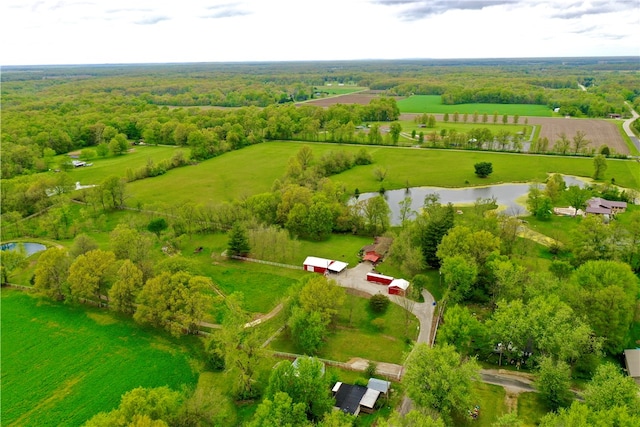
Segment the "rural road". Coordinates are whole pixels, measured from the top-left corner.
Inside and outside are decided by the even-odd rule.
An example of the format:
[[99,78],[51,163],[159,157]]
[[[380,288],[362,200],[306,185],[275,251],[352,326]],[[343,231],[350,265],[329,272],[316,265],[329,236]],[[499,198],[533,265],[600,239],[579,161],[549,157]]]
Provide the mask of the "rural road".
[[640,116],[632,107],[628,102],[625,102],[629,108],[632,115],[630,119],[625,120],[623,123],[623,128],[625,132],[629,137],[636,148],[640,151],[640,140],[636,136],[631,129],[631,124]]

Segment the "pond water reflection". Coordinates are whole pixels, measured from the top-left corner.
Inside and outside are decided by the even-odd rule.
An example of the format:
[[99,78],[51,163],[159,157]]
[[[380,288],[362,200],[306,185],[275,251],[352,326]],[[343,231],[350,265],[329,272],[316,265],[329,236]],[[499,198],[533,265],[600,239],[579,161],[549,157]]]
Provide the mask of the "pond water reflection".
[[4,251],[5,250],[9,250],[9,251],[18,249],[19,245],[22,245],[24,248],[27,256],[30,256],[38,252],[46,250],[47,248],[46,246],[38,243],[24,242],[18,242],[20,243],[13,242],[5,243],[0,246],[0,250]]
[[[400,202],[409,196],[412,200],[411,210],[418,212],[422,209],[425,197],[429,194],[438,194],[440,203],[445,204],[449,203],[456,204],[473,204],[476,200],[495,198],[497,204],[503,208],[508,215],[522,215],[527,213],[525,206],[515,202],[520,198],[527,195],[530,183],[509,183],[507,184],[499,184],[480,187],[452,188],[430,187],[412,187],[408,189],[391,190],[384,193],[384,197],[392,213],[391,225],[400,225]],[[570,176],[562,176],[567,186],[571,185],[586,186],[585,182]],[[366,200],[380,193],[362,193],[357,200]],[[540,188],[545,188],[543,183]]]

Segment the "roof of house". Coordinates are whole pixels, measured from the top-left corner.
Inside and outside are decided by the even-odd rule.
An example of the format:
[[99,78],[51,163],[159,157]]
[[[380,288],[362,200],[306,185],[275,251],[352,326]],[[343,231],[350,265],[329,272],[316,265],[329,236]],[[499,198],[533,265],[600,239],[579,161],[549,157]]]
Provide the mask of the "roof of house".
[[380,255],[379,255],[373,251],[369,252],[363,257],[364,262],[365,261],[369,261],[373,263],[377,263],[380,259],[381,258]]
[[587,206],[585,210],[586,213],[599,214],[611,214],[611,208],[602,207],[598,206]]
[[367,386],[370,390],[371,389],[377,390],[383,393],[387,393],[390,387],[391,383],[388,381],[374,378],[370,378]]
[[640,349],[628,349],[624,351],[627,369],[629,376],[635,378],[640,378]]
[[595,197],[588,200],[587,203],[588,206],[597,206],[607,208],[627,208],[627,202],[615,201],[610,201],[599,197]]
[[316,267],[326,268],[330,265],[331,261],[327,259],[310,256],[308,256],[305,260],[303,264],[304,265],[308,265]]
[[380,394],[380,391],[374,389],[368,388],[366,388],[366,391],[364,395],[361,399],[359,403],[362,406],[373,409],[374,406]]
[[403,290],[407,290],[410,284],[407,280],[403,279],[394,279],[389,285],[389,287],[397,287]]
[[335,397],[336,401],[336,407],[343,411],[352,415],[358,412],[361,400],[368,390],[367,387],[360,386],[341,383],[338,389]]

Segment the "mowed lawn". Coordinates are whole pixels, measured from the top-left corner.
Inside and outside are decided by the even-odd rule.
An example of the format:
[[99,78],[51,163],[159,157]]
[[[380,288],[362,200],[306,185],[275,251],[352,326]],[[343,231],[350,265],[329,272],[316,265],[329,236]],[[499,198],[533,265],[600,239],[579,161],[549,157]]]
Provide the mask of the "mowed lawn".
[[2,289],[1,297],[2,307],[2,425],[10,426],[79,426],[100,411],[108,411],[117,406],[123,393],[137,387],[156,387],[166,385],[178,391],[182,385],[196,385],[197,379],[189,344],[196,344],[188,339],[176,340],[166,335],[143,329],[126,319],[119,319],[104,310],[66,305],[14,290]]
[[[329,333],[324,346],[320,349],[318,356],[325,359],[347,362],[352,358],[358,357],[374,361],[401,364],[410,348],[405,339],[415,340],[417,336],[418,321],[412,313],[406,316],[403,308],[395,304],[391,303],[384,314],[378,315],[372,312],[369,307],[369,299],[347,294],[347,298],[338,315],[337,326]],[[274,350],[295,353],[299,351],[286,333],[283,333],[271,343],[270,348]],[[382,331],[371,323],[376,318],[384,319]]]
[[[371,165],[359,166],[330,178],[335,181],[345,183],[349,192],[353,192],[356,188],[361,192],[377,191],[382,187],[388,190],[414,186],[460,187],[512,182],[544,181],[549,173],[558,173],[587,177],[593,175],[593,159],[589,158],[499,153],[372,146],[365,146],[375,161]],[[175,169],[162,176],[134,182],[128,185],[129,204],[135,206],[138,201],[144,204],[162,203],[175,206],[181,203],[192,202],[203,204],[237,200],[247,196],[270,191],[275,180],[281,178],[286,170],[288,159],[296,154],[303,145],[310,145],[316,159],[327,152],[343,150],[354,154],[363,146],[351,145],[299,142],[267,142],[224,154],[196,165]],[[640,163],[610,159],[604,180],[615,178],[616,184],[629,188],[640,188]],[[486,179],[476,177],[473,164],[484,161],[493,163],[493,173]],[[386,179],[381,183],[375,179],[374,170],[380,166],[387,170]]]
[[[490,116],[488,121],[492,122],[493,118],[493,114],[497,112],[501,116],[505,114],[510,115],[552,117],[552,112],[546,105],[477,103],[449,105],[442,104],[441,95],[414,95],[407,98],[399,100],[397,104],[402,113],[447,113],[452,114],[456,112],[460,114],[468,113],[470,115],[476,112],[481,116],[486,113]],[[500,124],[503,117],[499,117]]]
[[[127,169],[131,169],[134,172],[148,163],[149,159],[157,164],[164,160],[169,159],[178,151],[182,151],[187,158],[191,149],[187,147],[153,146],[134,146],[126,154],[115,156],[111,156],[104,158],[96,158],[88,161],[93,166],[74,168],[68,172],[74,182],[79,182],[83,185],[95,185],[100,183],[106,178],[114,175],[121,177],[125,177]],[[59,156],[59,158],[67,156]]]

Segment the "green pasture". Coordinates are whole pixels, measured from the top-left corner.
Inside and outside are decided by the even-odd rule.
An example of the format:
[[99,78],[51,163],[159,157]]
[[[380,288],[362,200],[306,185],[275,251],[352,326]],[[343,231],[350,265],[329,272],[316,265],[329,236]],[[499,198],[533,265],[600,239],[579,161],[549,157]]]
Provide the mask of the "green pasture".
[[197,340],[188,337],[178,340],[154,330],[144,329],[127,319],[118,317],[106,311],[83,306],[67,305],[14,290],[3,289],[1,293],[2,311],[2,421],[5,426],[78,426],[100,411],[109,411],[117,406],[123,393],[136,387],[155,387],[167,385],[178,391],[182,385],[194,386],[197,380],[196,363],[192,356],[197,347]]
[[[386,190],[417,186],[463,187],[512,182],[544,181],[549,173],[559,173],[587,177],[593,175],[593,159],[589,158],[466,151],[367,146],[375,163],[365,166],[359,166],[330,178],[346,184],[349,192],[357,188],[361,192],[378,191],[382,185]],[[274,181],[283,176],[289,159],[304,145],[312,146],[315,159],[330,151],[344,150],[354,153],[363,146],[325,143],[279,142],[268,142],[237,150],[192,166],[175,169],[162,176],[133,182],[128,185],[129,204],[165,203],[172,206],[190,201],[203,204],[237,200],[247,196],[270,191]],[[617,184],[629,188],[640,188],[640,166],[637,162],[609,159],[605,179],[615,178]],[[494,173],[484,180],[475,176],[473,164],[484,161],[492,162]],[[387,178],[381,183],[376,181],[373,172],[378,167],[387,168]]]
[[[392,303],[383,315],[378,316],[369,309],[368,299],[348,294],[346,302],[340,310],[336,329],[331,332],[325,344],[317,355],[322,358],[344,362],[354,357],[359,357],[379,362],[402,363],[406,353],[409,349],[408,345],[403,338],[407,337],[412,340],[416,340],[418,322],[414,315],[405,316],[405,310],[401,307]],[[282,334],[269,345],[273,350],[296,353],[297,351],[287,334]],[[380,331],[370,323],[378,317],[384,319],[384,328]]]
[[422,128],[416,123],[412,121],[400,121],[403,132],[410,133],[414,129],[418,136],[421,131],[425,136],[425,144],[428,135],[435,131],[439,136],[442,129],[446,129],[448,136],[453,130],[457,133],[469,133],[472,129],[487,128],[494,134],[501,131],[506,131],[512,134],[519,132],[525,132],[523,136],[524,140],[528,140],[532,132],[533,126],[524,124],[522,120],[517,124],[510,123],[505,125],[501,120],[498,124],[488,123],[473,123],[470,116],[466,124],[461,115],[459,122],[454,122],[452,118],[448,122],[440,121],[436,122],[436,126],[432,128]]
[[[83,185],[87,185],[98,184],[108,177],[113,175],[124,177],[128,168],[134,171],[146,165],[149,159],[153,160],[156,165],[161,161],[171,158],[176,151],[182,150],[187,157],[189,153],[189,148],[185,147],[161,146],[141,146],[137,145],[125,154],[116,156],[110,156],[103,158],[98,157],[87,162],[94,165],[91,166],[74,168],[68,171],[74,182],[79,182]],[[57,159],[63,158],[68,156],[58,156]]]
[[[337,181],[346,183],[349,192],[358,188],[360,192],[378,191],[382,186],[387,190],[418,186],[432,186],[453,188],[515,182],[545,181],[549,173],[559,173],[587,178],[593,174],[593,158],[514,154],[473,151],[441,150],[389,147],[370,147],[374,162],[370,165],[354,168],[333,177]],[[615,177],[616,184],[628,188],[640,188],[640,163],[612,159],[607,162],[608,167],[604,179]],[[488,178],[478,178],[474,172],[474,164],[479,162],[490,162],[493,166],[493,172]],[[381,183],[375,179],[373,172],[378,167],[384,167],[388,171],[385,180]]]
[[414,95],[407,98],[399,100],[397,104],[402,113],[438,113],[442,114],[447,113],[452,114],[456,112],[460,114],[467,113],[471,115],[477,111],[480,117],[478,124],[481,124],[482,115],[486,112],[489,116],[489,123],[493,123],[493,114],[497,112],[500,116],[497,120],[501,123],[502,117],[500,117],[505,114],[509,115],[551,117],[553,112],[547,107],[543,105],[521,104],[504,104],[482,103],[448,105],[442,104],[440,95]]

